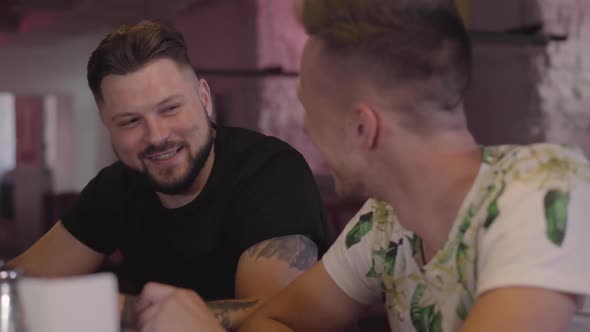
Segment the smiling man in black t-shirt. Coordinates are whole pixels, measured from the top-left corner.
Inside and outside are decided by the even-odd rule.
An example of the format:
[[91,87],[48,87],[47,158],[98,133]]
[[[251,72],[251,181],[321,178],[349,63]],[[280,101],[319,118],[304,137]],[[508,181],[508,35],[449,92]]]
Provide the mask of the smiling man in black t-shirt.
[[285,286],[314,263],[329,245],[328,228],[323,217],[321,200],[310,170],[301,154],[282,141],[243,129],[217,126],[211,123],[212,103],[208,84],[193,73],[182,35],[159,22],[144,21],[134,26],[124,26],[107,36],[93,53],[88,64],[88,81],[119,161],[103,170],[84,188],[77,203],[51,230],[26,252],[12,261],[11,265],[25,268],[31,274],[46,276],[63,276],[90,273],[99,269],[105,257],[120,249],[124,259],[119,276],[137,286],[137,292],[147,284],[151,294],[161,292],[168,297],[165,301],[142,301],[139,328],[144,329],[168,323],[172,316],[165,314],[173,307],[176,315],[182,314],[186,291],[162,285],[166,284],[196,292],[206,300],[219,300],[209,305],[225,327],[236,327],[259,303]]

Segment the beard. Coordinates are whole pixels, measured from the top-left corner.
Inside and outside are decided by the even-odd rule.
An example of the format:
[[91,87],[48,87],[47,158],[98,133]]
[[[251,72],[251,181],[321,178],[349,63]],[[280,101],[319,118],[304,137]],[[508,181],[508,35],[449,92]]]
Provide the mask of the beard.
[[[148,168],[144,166],[145,171],[142,173],[147,179],[153,190],[164,194],[173,195],[184,193],[186,191],[193,185],[206,163],[214,143],[211,127],[209,126],[206,142],[199,148],[195,155],[189,153],[188,162],[188,167],[186,171],[175,179],[169,180],[160,180],[157,175],[151,173]],[[169,148],[169,143],[158,147],[147,147],[146,152],[150,154],[165,151]],[[169,175],[165,174],[171,178],[173,174],[173,170],[171,170]],[[183,148],[188,149],[188,144],[183,144]]]
[[[189,190],[196,180],[207,161],[214,143],[213,132],[209,124],[206,140],[194,155],[190,153],[189,146],[186,142],[166,142],[157,146],[152,145],[148,147],[139,155],[142,160],[146,155],[154,154],[165,151],[174,147],[180,147],[189,151],[188,156],[187,167],[180,176],[174,177],[175,169],[165,170],[159,174],[155,174],[149,170],[145,163],[142,162],[143,166],[142,170],[135,169],[123,163],[127,168],[137,173],[147,181],[153,190],[164,194],[173,195],[181,194]],[[113,146],[114,153],[119,156]]]

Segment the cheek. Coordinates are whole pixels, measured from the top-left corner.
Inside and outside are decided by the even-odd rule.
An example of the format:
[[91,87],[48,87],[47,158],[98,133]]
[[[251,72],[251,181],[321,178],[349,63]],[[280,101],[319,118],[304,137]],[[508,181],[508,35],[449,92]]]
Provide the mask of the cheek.
[[200,137],[204,137],[208,133],[207,128],[208,124],[208,120],[201,111],[193,111],[191,112],[184,112],[178,116],[174,117],[170,122],[171,134],[174,135],[184,137],[193,137],[191,138]]
[[172,136],[178,136],[182,138],[187,138],[204,137],[207,129],[203,126],[193,122],[180,122],[175,124],[172,130]]
[[329,135],[327,135],[326,130],[316,130],[313,128],[309,128],[307,131],[311,139],[314,144],[318,149],[326,161],[330,164],[335,160],[335,147]]
[[306,133],[312,140],[316,145],[321,145],[323,141],[323,134],[320,126],[318,126],[318,120],[316,116],[311,116],[306,113],[303,118],[303,122],[304,130]]
[[142,142],[141,134],[139,129],[134,129],[122,132],[114,133],[111,134],[111,141],[117,152],[121,157],[135,157],[139,153],[145,148]]

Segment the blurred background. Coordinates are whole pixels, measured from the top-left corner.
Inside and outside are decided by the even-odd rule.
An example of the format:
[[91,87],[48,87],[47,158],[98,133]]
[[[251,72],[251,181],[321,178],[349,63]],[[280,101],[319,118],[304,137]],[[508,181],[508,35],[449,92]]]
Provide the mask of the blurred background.
[[[0,0],[0,257],[11,257],[30,245],[50,227],[76,198],[78,193],[99,170],[115,160],[108,137],[101,124],[94,101],[86,83],[86,64],[90,54],[104,36],[114,28],[125,23],[133,24],[144,18],[158,18],[170,22],[183,33],[188,44],[190,57],[198,74],[210,82],[215,102],[215,120],[222,124],[250,128],[284,139],[302,152],[311,166],[322,191],[331,223],[338,231],[359,206],[360,200],[343,201],[334,196],[329,175],[321,157],[302,129],[302,110],[295,94],[299,57],[306,36],[292,15],[292,0]],[[590,1],[584,0],[456,0],[473,38],[475,67],[472,85],[466,97],[469,124],[477,139],[483,144],[526,143],[544,141],[578,144],[590,156]]]

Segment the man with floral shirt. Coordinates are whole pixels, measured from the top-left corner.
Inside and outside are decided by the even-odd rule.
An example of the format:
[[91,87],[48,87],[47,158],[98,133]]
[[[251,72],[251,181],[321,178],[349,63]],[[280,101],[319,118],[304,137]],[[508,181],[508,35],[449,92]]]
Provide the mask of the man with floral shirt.
[[581,152],[574,147],[545,144],[518,146],[480,147],[468,131],[462,99],[470,77],[471,51],[467,33],[450,1],[436,0],[300,0],[299,7],[302,23],[310,36],[303,54],[298,92],[305,109],[306,129],[325,156],[340,194],[362,194],[371,197],[320,262],[260,309],[239,331],[322,331],[343,329],[360,317],[368,306],[383,303],[387,311],[392,331],[401,332],[451,331],[472,332],[553,332],[569,330],[585,297],[590,295],[590,260],[585,256],[590,248],[590,165]]

